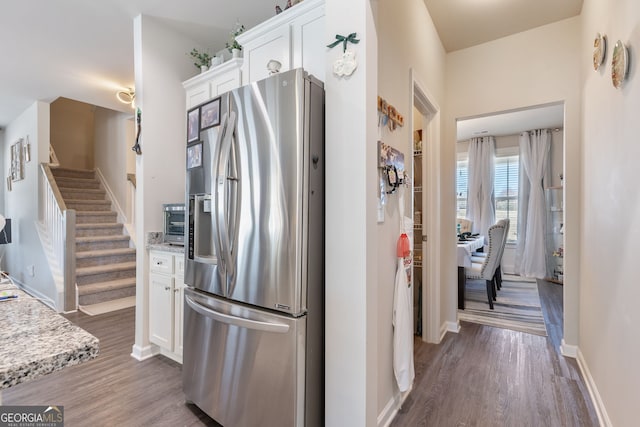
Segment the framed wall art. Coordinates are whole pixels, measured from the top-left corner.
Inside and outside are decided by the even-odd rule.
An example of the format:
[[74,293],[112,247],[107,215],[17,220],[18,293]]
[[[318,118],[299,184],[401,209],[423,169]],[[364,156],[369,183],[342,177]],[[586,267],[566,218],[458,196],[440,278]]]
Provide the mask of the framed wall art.
[[187,170],[202,167],[203,142],[196,142],[198,143],[191,144],[187,146],[187,164],[186,166]]
[[200,111],[200,120],[201,130],[207,129],[216,126],[220,125],[220,112],[221,98],[219,97],[201,106]]
[[199,139],[200,125],[200,107],[192,109],[188,113],[188,120],[187,127],[188,125],[187,134],[187,143],[191,143],[196,141]]
[[21,180],[24,178],[24,166],[23,149],[22,138],[15,143],[11,147],[11,179],[13,182]]

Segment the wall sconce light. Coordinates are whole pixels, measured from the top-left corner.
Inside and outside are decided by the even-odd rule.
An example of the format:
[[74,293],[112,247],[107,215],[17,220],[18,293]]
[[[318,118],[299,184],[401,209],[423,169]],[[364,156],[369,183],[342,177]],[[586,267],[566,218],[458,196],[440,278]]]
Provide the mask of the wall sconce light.
[[128,91],[118,91],[116,95],[117,99],[121,102],[125,104],[130,104],[134,109],[135,91],[129,87]]

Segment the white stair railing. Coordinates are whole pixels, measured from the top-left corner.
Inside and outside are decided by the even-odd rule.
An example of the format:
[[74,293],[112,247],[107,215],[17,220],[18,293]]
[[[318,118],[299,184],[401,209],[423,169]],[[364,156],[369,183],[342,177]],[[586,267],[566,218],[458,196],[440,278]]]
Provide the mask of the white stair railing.
[[72,209],[67,209],[64,201],[53,176],[49,165],[42,163],[41,168],[42,190],[40,204],[40,221],[43,226],[52,247],[52,254],[60,275],[63,279],[63,311],[72,311],[77,309],[76,286],[76,258],[75,249],[76,211]]

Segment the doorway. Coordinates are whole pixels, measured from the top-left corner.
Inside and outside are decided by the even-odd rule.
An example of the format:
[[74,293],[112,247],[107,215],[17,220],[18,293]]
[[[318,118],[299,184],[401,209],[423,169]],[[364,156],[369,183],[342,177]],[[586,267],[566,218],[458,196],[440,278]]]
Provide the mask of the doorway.
[[[563,258],[565,242],[564,237],[564,223],[566,216],[563,209],[564,147],[564,102],[557,102],[467,118],[457,119],[456,156],[456,217],[474,220],[467,216],[466,193],[466,185],[468,165],[467,148],[471,139],[477,137],[491,136],[495,146],[493,195],[495,206],[495,220],[510,218],[510,227],[502,259],[500,263],[503,274],[514,275],[521,273],[522,251],[518,249],[524,234],[524,218],[520,209],[526,211],[526,197],[524,202],[519,200],[519,179],[527,176],[520,163],[520,154],[519,142],[521,135],[536,129],[549,129],[550,148],[546,174],[543,178],[543,187],[545,195],[546,216],[543,229],[545,242],[544,255],[547,267],[546,275],[542,277],[535,274],[538,279],[554,282],[561,286],[564,277]],[[459,311],[466,315],[467,311]],[[458,263],[461,257],[458,253]],[[509,310],[515,310],[510,305]]]
[[440,258],[439,251],[431,249],[439,247],[440,241],[440,215],[437,200],[437,177],[440,172],[438,159],[440,136],[439,120],[440,110],[424,87],[417,79],[415,73],[411,69],[410,76],[413,107],[411,141],[414,163],[414,196],[412,200],[412,209],[414,221],[414,254],[420,257],[414,265],[413,277],[414,283],[414,330],[424,341],[437,344],[440,340]]

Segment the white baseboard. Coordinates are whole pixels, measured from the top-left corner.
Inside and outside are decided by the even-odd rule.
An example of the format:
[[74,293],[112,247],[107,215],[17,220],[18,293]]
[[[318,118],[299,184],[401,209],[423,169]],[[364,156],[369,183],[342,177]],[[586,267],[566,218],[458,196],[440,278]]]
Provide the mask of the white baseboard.
[[460,329],[460,325],[459,321],[452,322],[450,321],[446,321],[441,325],[440,330],[440,343],[443,339],[447,332],[458,333],[459,333]]
[[577,362],[585,382],[599,421],[600,426],[605,427],[611,427],[612,424],[593,378],[590,372],[587,364],[581,351],[577,347]]
[[150,345],[142,347],[135,344],[133,344],[131,356],[135,359],[139,361],[143,361],[150,358],[155,356],[155,355],[159,354],[159,348],[154,345]]
[[579,350],[577,346],[568,344],[562,339],[560,347],[560,353],[564,356],[566,357],[577,358]]
[[403,393],[399,393],[396,389],[396,394],[391,397],[377,418],[377,427],[388,427],[396,416],[402,405],[412,390],[413,386],[410,389]]

